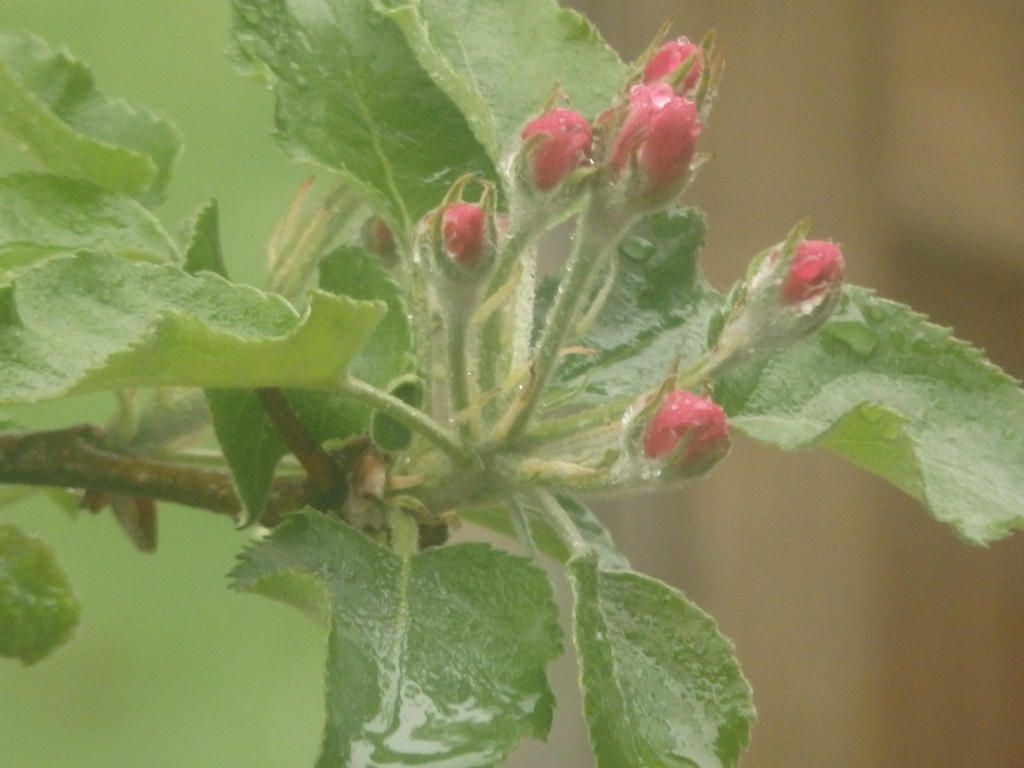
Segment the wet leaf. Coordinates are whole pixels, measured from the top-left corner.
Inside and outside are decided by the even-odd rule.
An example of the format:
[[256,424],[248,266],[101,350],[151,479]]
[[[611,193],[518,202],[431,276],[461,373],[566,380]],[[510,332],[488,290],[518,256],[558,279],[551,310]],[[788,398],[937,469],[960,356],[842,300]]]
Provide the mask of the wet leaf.
[[29,402],[100,389],[150,385],[222,387],[276,386],[331,389],[383,313],[383,305],[314,292],[309,310],[302,317],[282,298],[231,283],[210,273],[192,276],[177,268],[130,261],[106,254],[84,254],[49,261],[20,275],[14,282],[0,289],[0,401]]
[[372,10],[369,0],[307,0],[288,4],[273,0],[233,0],[233,36],[236,59],[245,72],[262,77],[272,86],[276,97],[275,124],[280,142],[292,157],[339,171],[389,223],[405,233],[427,211],[437,205],[452,182],[466,172],[495,178],[493,166],[471,133],[462,114],[421,68],[395,24]]
[[735,765],[747,742],[754,715],[750,689],[733,654],[732,644],[720,634],[713,620],[678,592],[651,578],[626,570],[607,571],[600,568],[593,553],[569,560],[568,573],[574,596],[574,636],[580,665],[585,714],[598,768],[618,768],[622,766],[719,768]]
[[820,332],[774,354],[768,360],[742,367],[719,382],[714,393],[735,426],[759,440],[790,450],[821,444],[884,477],[923,502],[937,519],[950,525],[967,540],[979,544],[1001,538],[1024,524],[1024,394],[1017,382],[983,358],[982,353],[903,305],[881,299],[864,288],[848,287],[838,314]]
[[545,665],[560,652],[560,631],[550,585],[543,573],[525,560],[477,543],[434,548],[408,558],[395,555],[344,524],[316,513],[303,513],[289,519],[260,544],[247,551],[232,574],[236,588],[260,593],[293,604],[318,619],[330,604],[330,628],[327,675],[327,722],[319,768],[339,768],[358,765],[415,765],[443,768],[497,766],[523,735],[544,736],[550,725],[553,702],[546,680]]
[[413,53],[440,89],[463,111],[474,133],[496,165],[518,137],[525,123],[537,113],[558,86],[565,93],[571,106],[590,120],[608,107],[627,74],[625,66],[588,21],[573,11],[562,9],[550,0],[374,0],[374,5],[398,23]]
[[107,96],[96,88],[92,74],[83,64],[65,53],[55,51],[36,36],[0,33],[0,127],[40,160],[47,169],[56,173],[88,180],[107,190],[122,192],[137,198],[150,207],[161,201],[175,161],[181,149],[181,136],[171,123],[148,112]]
[[153,215],[133,199],[120,193],[108,192],[88,182],[40,173],[20,173],[0,177],[0,272],[19,270],[57,254],[70,253],[80,250],[103,250],[126,258],[160,262],[176,262],[180,260],[176,246]]
[[558,389],[582,387],[578,400],[599,403],[625,398],[627,402],[642,392],[655,388],[669,372],[677,355],[692,362],[703,352],[708,321],[722,298],[699,275],[696,258],[703,241],[705,222],[702,212],[693,208],[656,214],[636,224],[625,236],[619,246],[615,283],[595,321],[579,343],[587,352],[567,357],[557,373]]
[[0,522],[0,655],[18,658],[27,664],[37,662],[68,641],[78,620],[79,606],[51,548],[41,540],[25,533],[13,525]]

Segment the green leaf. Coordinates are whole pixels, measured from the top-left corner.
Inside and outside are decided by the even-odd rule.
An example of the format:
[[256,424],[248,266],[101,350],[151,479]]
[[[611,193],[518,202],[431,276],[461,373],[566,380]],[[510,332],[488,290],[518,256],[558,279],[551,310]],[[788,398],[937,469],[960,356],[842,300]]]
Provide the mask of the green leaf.
[[205,392],[217,441],[230,470],[235,488],[244,509],[237,522],[242,525],[247,525],[258,521],[264,512],[272,485],[275,469],[282,456],[287,453],[287,448],[270,419],[263,404],[252,389],[219,389],[207,388]]
[[185,260],[184,269],[191,274],[202,271],[208,271],[226,278],[228,274],[224,260],[220,240],[219,217],[219,206],[216,199],[211,199],[202,207],[186,225],[187,229]]
[[129,194],[152,206],[162,199],[175,161],[181,149],[181,138],[176,128],[166,120],[107,96],[96,88],[92,75],[84,65],[66,53],[53,51],[43,40],[33,36],[0,33],[0,127],[39,159],[47,169],[60,174],[86,179],[105,189]]
[[384,312],[382,305],[314,292],[309,310],[301,318],[284,299],[231,283],[210,273],[192,276],[177,268],[126,261],[113,255],[88,254],[54,259],[22,274],[11,284],[0,288],[0,401],[31,402],[85,391],[132,386],[272,387],[332,388]]
[[735,765],[747,742],[754,715],[750,689],[733,654],[732,644],[722,636],[712,619],[675,590],[651,578],[629,571],[605,571],[598,567],[597,558],[591,554],[574,557],[567,566],[574,597],[574,635],[579,661],[585,713],[598,768],[619,768],[623,766],[720,768]]
[[351,367],[352,374],[369,383],[383,386],[411,370],[413,363],[411,351],[412,334],[401,288],[377,259],[356,246],[343,246],[328,254],[320,264],[319,287],[327,292],[361,300],[377,300],[385,303],[387,311],[372,333],[366,345]]
[[261,76],[272,86],[276,98],[275,123],[280,142],[293,158],[323,165],[344,174],[377,212],[405,233],[426,212],[437,205],[456,178],[467,172],[495,178],[493,166],[471,133],[464,117],[423,71],[396,26],[373,11],[368,0],[303,0],[286,4],[277,0],[233,0],[235,57],[247,73]]
[[569,357],[563,362],[557,374],[559,388],[582,387],[577,400],[600,403],[623,398],[630,400],[645,391],[655,388],[671,370],[675,359],[694,360],[703,352],[708,321],[721,301],[721,296],[702,279],[697,268],[697,254],[703,243],[705,220],[699,209],[689,209],[659,213],[643,220],[630,229],[619,245],[615,283],[596,319],[579,344],[590,352]]
[[587,20],[573,11],[560,9],[552,0],[374,0],[374,5],[397,22],[413,52],[434,81],[462,110],[475,134],[496,165],[517,138],[527,120],[539,113],[544,103],[558,86],[567,96],[572,107],[590,119],[609,107],[628,70]]
[[27,665],[38,661],[69,640],[73,629],[78,620],[79,606],[72,593],[68,581],[49,546],[36,537],[28,535],[13,525],[0,522],[0,655],[19,658]]
[[108,192],[89,182],[38,173],[20,173],[0,177],[0,272],[19,269],[57,254],[85,250],[103,250],[126,258],[162,262],[177,262],[180,258],[175,245],[154,216],[134,200],[119,193]]
[[966,540],[980,544],[1000,538],[1024,524],[1024,393],[1013,379],[985,360],[979,351],[902,305],[880,299],[864,288],[847,287],[838,313],[816,334],[778,352],[765,361],[741,367],[718,382],[714,393],[735,426],[757,439],[790,450],[820,444],[886,478],[922,501],[937,519],[950,525]]
[[327,676],[327,722],[319,768],[378,765],[459,766],[496,766],[523,735],[544,736],[550,727],[553,701],[545,676],[545,665],[562,650],[551,586],[543,572],[526,561],[477,542],[434,548],[408,558],[395,555],[342,523],[316,513],[304,513],[290,518],[263,542],[245,553],[232,574],[235,587],[289,602],[317,618],[328,601],[331,607]]
[[[251,389],[207,389],[205,393],[209,405],[216,437],[231,472],[236,489],[245,511],[239,522],[244,525],[257,522],[264,511],[277,464],[289,450],[270,420],[262,403]],[[334,438],[345,438],[365,432],[369,425],[371,410],[362,404],[335,394],[297,390],[283,390],[299,421],[319,443]]]

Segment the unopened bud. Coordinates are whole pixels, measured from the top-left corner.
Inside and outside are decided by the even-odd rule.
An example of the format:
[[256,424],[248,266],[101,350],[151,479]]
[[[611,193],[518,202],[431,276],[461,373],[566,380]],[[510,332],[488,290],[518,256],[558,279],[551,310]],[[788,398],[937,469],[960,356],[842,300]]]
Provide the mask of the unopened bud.
[[675,455],[678,461],[674,463],[673,469],[685,476],[695,475],[707,470],[728,452],[730,443],[728,421],[723,409],[711,400],[683,389],[678,389],[668,393],[657,407],[643,436],[643,450],[647,458],[656,460]]
[[691,65],[682,82],[680,92],[685,93],[695,88],[700,78],[702,65],[703,51],[700,46],[691,42],[685,37],[681,37],[675,40],[667,42],[649,59],[644,69],[643,78],[646,83],[663,79],[671,75],[690,57],[694,57]]
[[478,204],[461,202],[449,205],[444,211],[442,217],[442,232],[444,247],[456,264],[469,268],[474,267],[480,259],[485,247],[487,238],[486,215],[482,207]]
[[839,247],[829,241],[802,239],[806,225],[798,225],[784,243],[766,249],[753,260],[746,279],[735,286],[721,309],[709,325],[710,350],[687,375],[689,380],[700,381],[717,375],[738,364],[764,355],[787,343],[793,342],[819,328],[835,310],[841,298],[844,263]]
[[788,304],[795,304],[820,297],[841,283],[845,269],[844,261],[839,247],[830,241],[816,240],[804,240],[797,244],[789,272],[782,284],[782,299]]
[[661,81],[649,84],[634,86],[630,93],[630,104],[623,124],[613,143],[609,159],[609,168],[613,177],[620,176],[632,159],[643,176],[645,192],[657,192],[676,189],[685,180],[694,154],[696,142],[703,127],[699,119],[696,105],[691,101],[675,94],[671,86]]
[[592,134],[589,123],[578,113],[570,109],[555,107],[527,124],[520,137],[525,140],[535,135],[539,137],[528,144],[531,161],[532,182],[537,189],[547,191],[560,185],[571,172],[582,165],[586,160],[591,148]]

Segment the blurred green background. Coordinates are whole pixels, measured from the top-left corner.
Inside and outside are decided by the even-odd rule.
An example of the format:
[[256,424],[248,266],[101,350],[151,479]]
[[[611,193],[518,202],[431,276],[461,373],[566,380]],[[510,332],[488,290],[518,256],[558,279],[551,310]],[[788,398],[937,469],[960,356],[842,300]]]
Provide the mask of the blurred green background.
[[[300,613],[261,598],[230,593],[225,576],[246,539],[225,518],[173,506],[161,507],[159,550],[153,557],[136,552],[108,514],[82,514],[76,522],[41,497],[0,511],[0,515],[45,538],[56,550],[83,606],[81,623],[72,642],[32,668],[8,660],[0,663],[0,767],[13,768],[140,766],[150,767],[301,766],[313,764],[322,726],[323,633]],[[0,29],[36,31],[55,46],[65,46],[91,67],[102,90],[171,117],[185,136],[185,147],[165,203],[157,212],[170,232],[178,232],[179,223],[211,196],[219,198],[226,258],[235,279],[256,283],[262,280],[263,245],[275,219],[310,169],[290,165],[271,137],[271,97],[262,86],[238,77],[226,55],[230,17],[228,2],[204,0],[3,0],[0,4]],[[22,409],[15,415],[40,426],[103,419],[113,401],[103,395]],[[0,169],[32,167],[31,162],[4,144],[0,148]]]

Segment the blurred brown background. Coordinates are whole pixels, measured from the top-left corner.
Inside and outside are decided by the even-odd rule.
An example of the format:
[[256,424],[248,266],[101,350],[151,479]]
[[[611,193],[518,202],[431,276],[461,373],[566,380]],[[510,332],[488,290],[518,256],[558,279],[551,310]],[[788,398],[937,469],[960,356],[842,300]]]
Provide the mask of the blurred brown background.
[[[707,210],[710,224],[703,268],[720,289],[739,276],[752,254],[783,237],[795,220],[811,215],[814,235],[843,242],[851,280],[911,305],[986,350],[991,358],[1018,378],[1024,375],[1024,9],[1021,0],[857,2],[754,2],[578,0],[570,4],[586,13],[627,60],[640,54],[663,19],[676,17],[673,33],[698,38],[714,27],[725,50],[726,76],[701,148],[715,153],[688,194],[688,201]],[[1024,533],[983,550],[966,546],[915,502],[875,478],[822,453],[781,454],[740,439],[730,457],[710,478],[675,493],[601,506],[604,518],[637,566],[677,586],[712,614],[732,640],[754,690],[759,717],[744,768],[1024,766]],[[517,765],[591,765],[582,737],[563,709],[556,736],[567,748],[561,763],[532,748]]]

